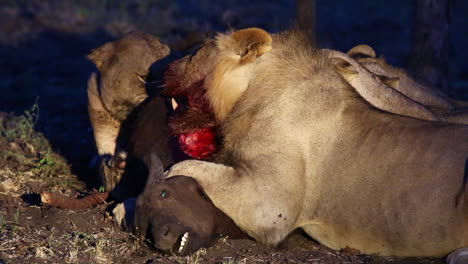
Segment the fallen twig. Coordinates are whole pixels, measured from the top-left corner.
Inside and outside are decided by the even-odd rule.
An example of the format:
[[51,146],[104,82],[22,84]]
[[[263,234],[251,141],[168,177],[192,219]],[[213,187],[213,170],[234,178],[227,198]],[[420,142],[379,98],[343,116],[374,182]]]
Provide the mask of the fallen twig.
[[42,203],[55,207],[63,209],[86,209],[104,203],[109,196],[110,192],[100,192],[92,193],[88,195],[81,198],[74,198],[63,195],[64,194],[44,192],[40,194]]

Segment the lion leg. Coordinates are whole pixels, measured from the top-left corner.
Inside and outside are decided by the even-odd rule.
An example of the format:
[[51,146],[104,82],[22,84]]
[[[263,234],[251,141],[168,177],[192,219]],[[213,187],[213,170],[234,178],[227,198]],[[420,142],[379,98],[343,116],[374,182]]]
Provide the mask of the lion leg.
[[[411,99],[382,82],[379,77],[371,73],[356,61],[345,54],[338,51],[330,50],[326,50],[329,54],[331,58],[337,60],[338,71],[345,79],[365,100],[378,109],[392,113],[416,118],[424,120],[435,121],[440,121],[440,118],[436,116],[433,112],[426,107]],[[346,67],[348,65],[351,67]]]
[[231,167],[220,164],[196,160],[188,160],[176,164],[167,171],[165,175],[166,178],[179,175],[191,177],[197,180],[216,207],[217,207],[227,215],[243,230],[256,240],[267,245],[276,246],[294,229],[294,223],[296,216],[289,209],[293,202],[290,200],[281,199],[281,196],[270,190],[263,181],[259,181],[260,177],[256,177],[255,173],[249,173],[249,175],[244,175],[245,171],[238,171]]

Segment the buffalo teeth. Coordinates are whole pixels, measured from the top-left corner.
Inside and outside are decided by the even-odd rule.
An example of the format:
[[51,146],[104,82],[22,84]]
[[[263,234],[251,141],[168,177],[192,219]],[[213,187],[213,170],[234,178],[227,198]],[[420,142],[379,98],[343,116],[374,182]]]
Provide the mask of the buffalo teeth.
[[180,253],[184,248],[187,242],[189,235],[189,233],[188,232],[184,233],[184,234],[181,240],[180,246],[178,252]]

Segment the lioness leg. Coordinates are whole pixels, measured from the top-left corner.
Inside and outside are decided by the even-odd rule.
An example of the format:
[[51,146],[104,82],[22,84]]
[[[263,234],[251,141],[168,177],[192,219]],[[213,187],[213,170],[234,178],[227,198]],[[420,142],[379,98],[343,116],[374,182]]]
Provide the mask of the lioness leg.
[[463,110],[451,112],[445,115],[444,116],[444,117],[448,122],[453,123],[468,124],[468,108],[467,110]]
[[[375,53],[372,48],[366,45],[360,45],[355,47],[348,52],[348,55],[354,59],[372,74],[374,74],[386,85],[400,92],[411,99],[425,106],[433,107],[434,112],[440,120],[451,123],[468,124],[468,111],[458,110],[452,110],[456,107],[463,108],[467,102],[451,100],[451,101],[442,94],[432,89],[417,82],[402,70],[393,67],[389,65],[382,59],[375,59]],[[355,78],[363,78],[362,76],[358,76]],[[373,86],[368,84],[368,88]],[[345,71],[342,75],[346,75]]]
[[464,108],[468,107],[468,102],[449,99],[442,92],[417,82],[402,70],[390,65],[382,58],[377,58],[374,50],[369,45],[358,45],[349,50],[347,55],[353,59],[354,59],[372,74],[378,75],[381,80],[391,78],[398,78],[398,81],[391,84],[387,82],[387,85],[415,101],[425,106],[431,107],[436,111],[437,115],[441,120],[452,123],[468,124],[468,111],[462,109],[458,110],[453,110],[456,108]]
[[88,95],[88,110],[92,126],[98,152],[99,155],[110,154],[108,155],[113,155],[115,150],[116,145],[116,141],[121,125],[121,123],[112,116],[103,105],[99,94],[96,74],[92,73],[88,81],[88,87],[87,91]]
[[[434,121],[439,121],[440,119],[426,107],[388,86],[379,79],[378,76],[374,75],[353,59],[347,55],[338,51],[330,50],[326,50],[331,58],[336,59],[337,61],[338,70],[350,85],[368,102],[372,105],[377,108],[391,113],[418,118],[419,119]],[[348,64],[351,67],[341,66],[342,63]]]
[[127,153],[123,151],[120,151],[113,156],[107,155],[102,156],[99,166],[99,175],[101,182],[105,187],[108,192],[114,189],[116,185],[120,182],[124,173],[126,165]]
[[402,70],[392,66],[385,62],[385,60],[381,58],[376,58],[376,53],[369,45],[358,45],[348,51],[347,55],[353,59],[354,59],[370,72],[373,74],[384,76],[391,78],[398,78],[399,80],[397,85],[391,87],[415,101],[423,105],[428,106],[435,107],[443,110],[448,111],[454,108],[453,104],[449,102],[448,98],[438,90],[429,87],[417,82]]
[[426,86],[422,84],[417,82],[409,76],[404,71],[396,69],[389,69],[392,67],[386,63],[381,59],[362,59],[357,61],[360,63],[367,69],[372,73],[386,75],[390,77],[399,77],[399,84],[393,88],[404,94],[410,98],[426,106],[429,106],[441,109],[442,110],[449,111],[455,107],[449,102],[445,96]]
[[121,152],[114,156],[117,137],[121,127],[121,123],[112,116],[103,105],[98,92],[96,74],[93,73],[88,82],[88,109],[98,152],[100,159],[98,167],[100,180],[108,191],[112,190],[122,177],[126,163],[126,152]]

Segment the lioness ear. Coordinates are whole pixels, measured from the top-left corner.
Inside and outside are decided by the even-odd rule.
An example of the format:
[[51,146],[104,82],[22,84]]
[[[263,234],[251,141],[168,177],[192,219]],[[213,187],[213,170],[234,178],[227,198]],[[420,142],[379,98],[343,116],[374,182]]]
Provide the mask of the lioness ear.
[[375,58],[376,56],[376,54],[372,47],[368,46],[370,45],[361,44],[363,45],[358,45],[349,50],[347,53],[348,56],[355,59],[358,58],[362,57],[371,58]]
[[92,52],[86,57],[89,59],[95,64],[98,69],[100,69],[105,61],[107,61],[112,54],[114,50],[114,44],[112,43],[108,43],[98,48],[92,50]]
[[235,55],[240,56],[240,60],[239,63],[242,64],[249,63],[253,61],[257,58],[271,50],[272,46],[272,39],[270,35],[264,30],[259,28],[249,28],[237,31],[230,34],[224,35],[219,35],[216,39],[218,47],[223,51],[231,53],[231,52]]
[[157,57],[162,59],[162,58],[167,56],[170,52],[170,48],[159,40],[159,39],[149,34],[145,33],[139,33],[142,34],[142,37],[151,48]]

